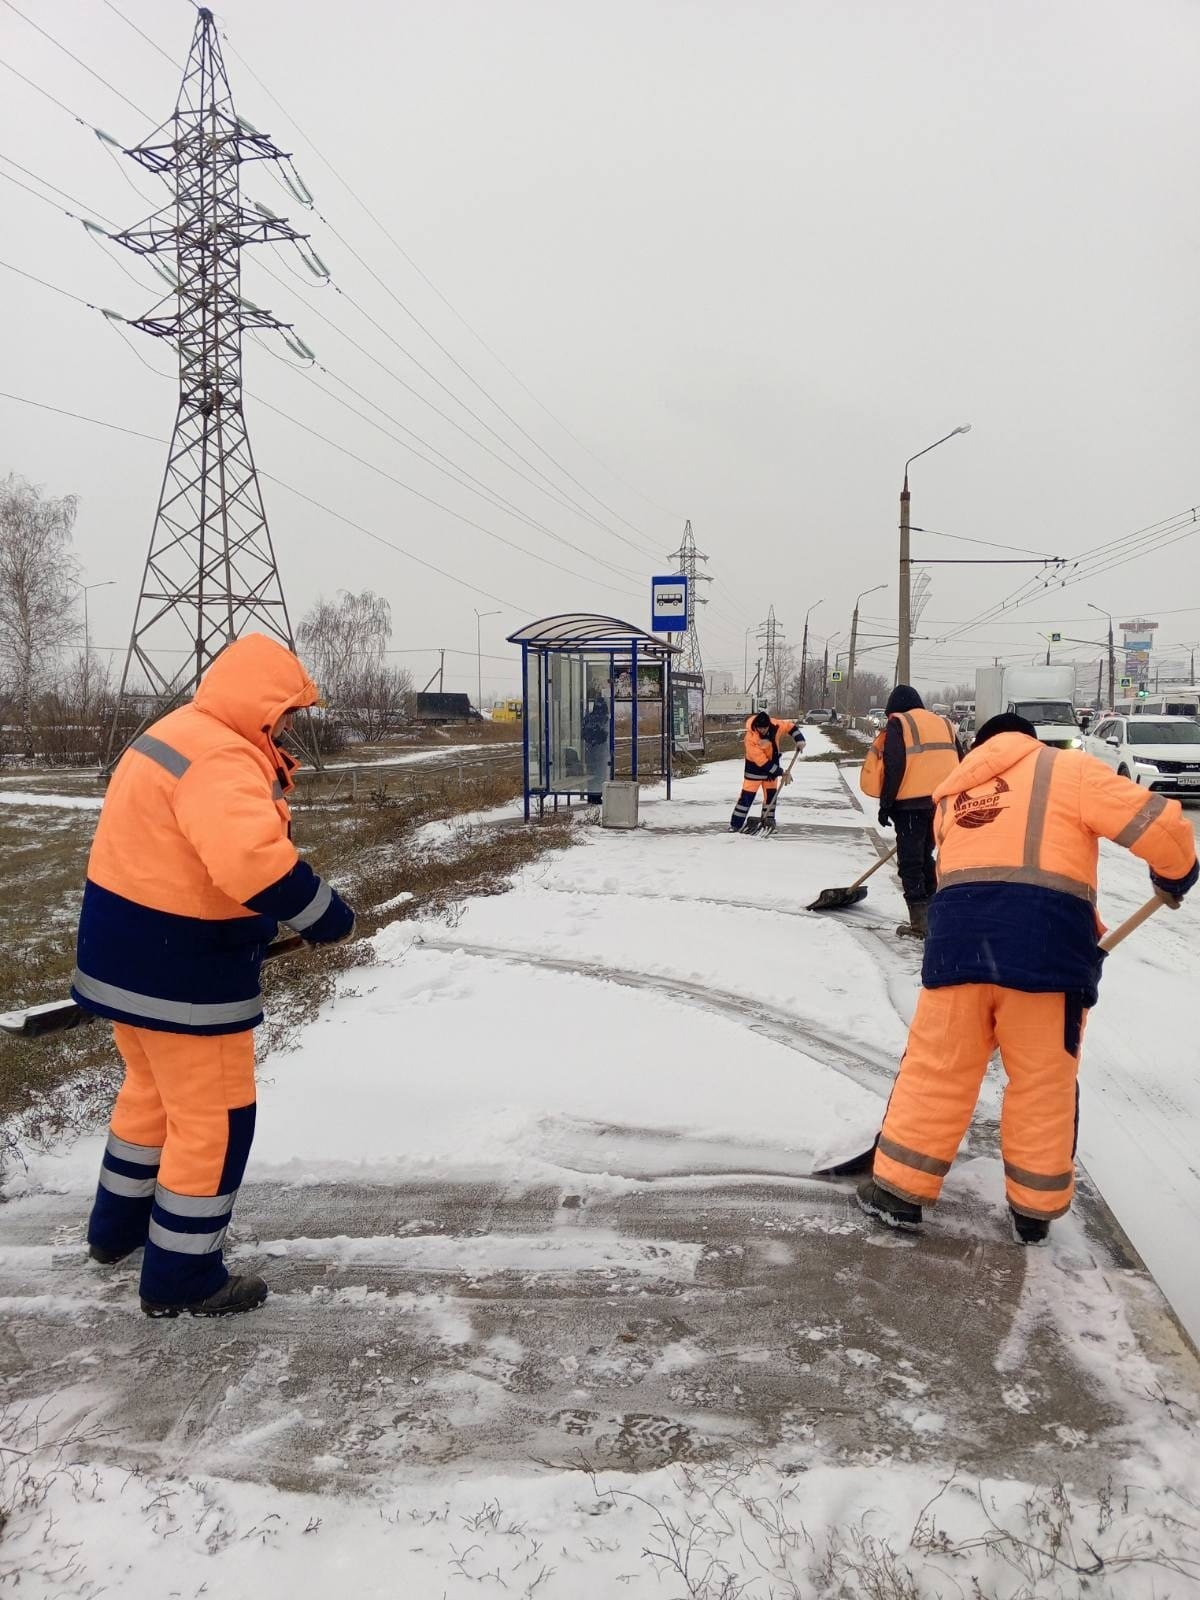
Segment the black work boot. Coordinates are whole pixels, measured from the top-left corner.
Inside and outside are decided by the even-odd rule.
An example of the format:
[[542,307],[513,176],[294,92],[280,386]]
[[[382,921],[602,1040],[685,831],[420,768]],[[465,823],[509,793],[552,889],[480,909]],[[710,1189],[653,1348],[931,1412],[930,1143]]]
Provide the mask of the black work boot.
[[921,1226],[923,1219],[922,1208],[893,1194],[880,1186],[871,1177],[857,1188],[857,1203],[864,1212],[891,1227],[906,1230],[915,1230]]
[[928,933],[928,901],[913,901],[908,904],[911,934],[925,940]]
[[211,1295],[198,1301],[173,1304],[141,1300],[143,1313],[153,1318],[174,1318],[185,1312],[194,1316],[227,1316],[254,1310],[264,1302],[268,1294],[268,1287],[264,1279],[251,1275],[231,1275],[223,1285]]
[[88,1257],[96,1263],[107,1266],[116,1264],[143,1247],[140,1243],[120,1251],[112,1250],[97,1244],[89,1244]]
[[1025,1215],[1010,1207],[1010,1215],[1014,1233],[1018,1242],[1026,1246],[1043,1242],[1047,1239],[1050,1228],[1049,1219]]

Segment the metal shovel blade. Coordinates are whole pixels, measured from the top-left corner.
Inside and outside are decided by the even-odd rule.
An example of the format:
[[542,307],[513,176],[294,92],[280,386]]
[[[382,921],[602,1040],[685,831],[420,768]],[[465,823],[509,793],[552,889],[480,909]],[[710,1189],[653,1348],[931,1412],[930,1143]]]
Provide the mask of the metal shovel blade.
[[873,1142],[869,1148],[846,1158],[814,1169],[814,1177],[848,1177],[866,1175],[874,1169],[875,1146]]
[[867,897],[868,889],[862,885],[854,887],[836,887],[822,890],[817,899],[806,907],[810,911],[821,911],[845,909],[859,902]]
[[71,1001],[53,1002],[19,1011],[0,1013],[0,1032],[14,1037],[37,1038],[87,1024],[93,1020],[93,1015]]

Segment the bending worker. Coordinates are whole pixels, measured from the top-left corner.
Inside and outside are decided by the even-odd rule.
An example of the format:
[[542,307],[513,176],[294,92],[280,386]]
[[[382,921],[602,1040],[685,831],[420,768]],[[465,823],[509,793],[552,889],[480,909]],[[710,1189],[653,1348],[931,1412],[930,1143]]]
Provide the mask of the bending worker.
[[897,685],[886,704],[887,720],[862,768],[860,784],[865,792],[879,798],[878,820],[881,827],[895,826],[897,842],[897,867],[913,933],[924,938],[928,924],[928,903],[936,889],[934,857],[934,791],[954,770],[963,754],[949,720],[925,709],[919,693],[909,685]]
[[731,817],[730,828],[735,834],[743,831],[757,791],[762,795],[762,823],[755,822],[749,831],[760,825],[768,831],[774,828],[774,802],[781,781],[790,784],[791,778],[782,772],[778,741],[781,736],[790,735],[797,749],[803,750],[805,743],[799,722],[774,718],[763,710],[748,718],[745,725],[744,742],[745,763],[742,789]]
[[1006,1191],[1016,1236],[1024,1245],[1040,1241],[1072,1202],[1078,1107],[1077,1074],[1086,1014],[1096,1002],[1103,955],[1097,943],[1103,932],[1096,913],[1098,839],[1112,839],[1149,864],[1152,885],[1172,908],[1198,880],[1195,839],[1178,801],[1145,790],[1085,753],[1044,747],[1024,718],[1005,713],[984,723],[967,758],[937,790],[938,893],[932,902],[918,1004],[876,1148],[873,1175],[858,1190],[862,1208],[893,1226],[919,1227],[924,1206],[935,1202],[970,1121],[989,1057],[998,1046],[1007,1078],[1000,1129]]
[[140,1285],[142,1310],[151,1316],[220,1315],[253,1310],[268,1294],[262,1278],[228,1274],[222,1248],[256,1124],[253,1030],[263,1019],[259,975],[263,952],[282,923],[313,943],[335,942],[352,933],[354,912],[297,856],[285,797],[296,762],[277,743],[296,709],[316,704],[319,692],[296,657],[280,643],[256,633],[229,645],[205,673],[192,702],[167,714],[131,744],[112,775],[89,859],[72,993],[81,1007],[110,1019],[126,1071],[114,1108],[88,1235],[91,1259],[108,1266],[144,1246]]

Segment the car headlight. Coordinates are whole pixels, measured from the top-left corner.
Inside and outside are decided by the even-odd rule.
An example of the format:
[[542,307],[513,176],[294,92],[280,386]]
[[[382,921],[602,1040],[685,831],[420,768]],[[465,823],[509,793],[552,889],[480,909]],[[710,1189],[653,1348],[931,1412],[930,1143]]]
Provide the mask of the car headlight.
[[1135,759],[1135,768],[1150,772],[1159,773],[1161,770],[1158,763],[1139,757]]
[[1078,738],[1068,738],[1059,742],[1059,747],[1066,749],[1078,749],[1082,748],[1082,739]]

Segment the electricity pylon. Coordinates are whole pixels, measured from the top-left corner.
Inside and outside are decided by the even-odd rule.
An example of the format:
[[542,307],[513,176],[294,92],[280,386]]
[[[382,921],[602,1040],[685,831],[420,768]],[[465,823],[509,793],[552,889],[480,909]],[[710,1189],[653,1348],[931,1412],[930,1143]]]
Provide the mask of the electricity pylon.
[[762,648],[762,672],[761,683],[776,709],[782,704],[783,695],[782,674],[782,656],[784,631],[777,622],[772,604],[769,609],[767,618],[758,628],[757,639]]
[[[145,142],[124,153],[168,181],[175,195],[168,207],[113,238],[144,258],[171,258],[174,293],[130,325],[176,346],[179,365],[178,408],[106,755],[106,766],[154,718],[185,698],[222,647],[249,630],[262,630],[292,647],[292,632],[242,409],[242,333],[248,329],[277,330],[288,326],[242,296],[240,250],[248,244],[291,242],[302,238],[281,217],[242,205],[239,170],[246,161],[286,159],[285,153],[236,115],[212,11],[201,6],[173,117]],[[137,713],[120,733],[127,694],[137,702]]]
[[676,570],[687,578],[687,631],[681,646],[682,651],[674,670],[701,675],[703,670],[701,650],[695,618],[695,606],[707,603],[707,599],[697,593],[698,582],[712,582],[711,577],[697,571],[697,562],[707,562],[708,557],[697,550],[690,520],[686,521],[680,548],[667,558],[677,563]]

